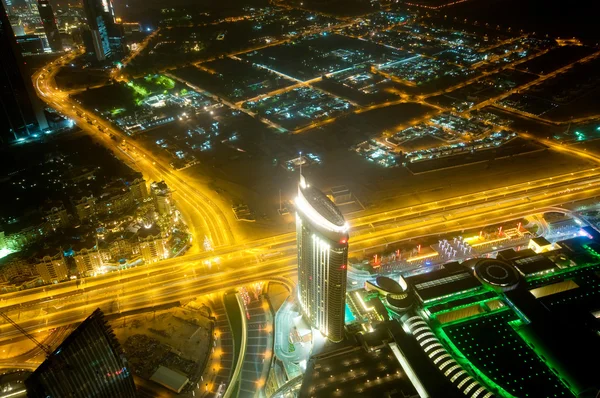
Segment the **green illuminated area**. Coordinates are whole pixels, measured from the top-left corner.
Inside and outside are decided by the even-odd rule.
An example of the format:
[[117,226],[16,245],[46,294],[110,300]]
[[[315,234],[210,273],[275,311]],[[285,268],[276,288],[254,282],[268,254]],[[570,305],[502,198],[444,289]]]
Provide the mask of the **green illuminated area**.
[[502,300],[495,298],[478,301],[473,304],[458,307],[451,310],[442,311],[435,314],[433,316],[439,323],[445,326],[459,322],[463,322],[468,319],[472,319],[485,316],[495,311],[500,311],[506,309],[504,302]]
[[549,307],[557,307],[575,305],[582,308],[587,307],[584,302],[591,301],[597,301],[598,297],[600,294],[600,286],[598,283],[598,277],[597,273],[600,272],[600,265],[577,270],[571,273],[569,276],[577,284],[578,288],[542,298],[541,300]]
[[506,397],[564,397],[573,396],[569,389],[561,381],[523,340],[511,325],[515,326],[519,319],[514,312],[506,308],[484,316],[478,316],[465,321],[446,326],[439,330],[440,334],[445,335],[453,347],[455,357],[463,357],[469,362],[476,373],[486,384],[492,379],[500,389],[498,393]]
[[[172,90],[175,90],[177,85],[174,80],[166,76],[157,74],[158,75],[148,75],[141,79],[132,80],[127,83],[128,87],[133,90],[136,105],[140,105],[146,99],[152,95],[161,94],[177,94]],[[185,88],[181,90],[180,94],[185,95],[187,91]]]
[[116,116],[126,111],[126,109],[124,108],[115,108],[110,111],[111,116]]
[[144,78],[146,82],[154,84],[163,87],[164,89],[171,90],[175,88],[175,81],[172,79],[163,75],[149,75]]
[[[569,373],[551,353],[543,351],[543,345],[537,341],[538,337],[523,314],[517,308],[507,305],[504,294],[491,289],[484,284],[479,290],[463,291],[437,298],[425,304],[422,314],[427,316],[429,325],[452,356],[470,375],[489,388],[495,395],[505,397],[565,397],[577,395],[574,381],[567,378]],[[576,287],[569,290],[557,291],[537,299],[554,312],[567,313],[573,309],[590,312],[596,307],[600,291],[600,245],[578,237],[568,243],[571,250],[549,254],[553,262],[560,255],[569,257],[551,272],[524,278],[518,288],[529,290],[543,287],[570,280]]]
[[575,278],[579,275],[586,274],[590,272],[596,272],[600,271],[600,262],[598,261],[589,261],[571,268],[559,269],[551,273],[533,277],[527,279],[528,287],[533,288],[555,282],[561,281],[565,279],[570,279]]
[[479,291],[478,294],[468,293],[470,294],[463,294],[453,297],[448,301],[440,303],[439,302],[425,307],[428,313],[436,315],[470,306],[472,305],[482,303],[497,298],[497,294],[492,291]]
[[132,81],[131,81],[127,83],[128,86],[133,89],[133,91],[139,96],[146,97],[151,94],[150,93],[148,90],[141,86],[137,84]]

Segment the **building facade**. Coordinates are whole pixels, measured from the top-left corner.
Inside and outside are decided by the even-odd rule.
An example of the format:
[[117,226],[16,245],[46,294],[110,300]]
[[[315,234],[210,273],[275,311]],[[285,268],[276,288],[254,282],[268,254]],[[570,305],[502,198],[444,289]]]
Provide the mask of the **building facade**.
[[52,6],[48,0],[37,0],[39,14],[50,49],[54,52],[58,52],[62,51],[62,43],[59,31],[56,23],[56,19],[53,11]]
[[75,210],[75,213],[79,221],[86,221],[96,216],[96,198],[92,195],[87,196],[83,196],[79,199],[75,199],[71,198],[71,201]]
[[62,251],[54,255],[46,255],[42,257],[41,256],[34,259],[34,268],[44,283],[55,283],[68,279],[68,270]]
[[170,189],[164,181],[154,182],[151,185],[151,192],[152,196],[157,212],[161,215],[167,215],[172,213],[172,193]]
[[48,127],[42,103],[36,95],[30,77],[26,70],[24,61],[17,43],[3,2],[0,1],[0,135],[0,142],[5,145],[18,140],[23,139]]
[[44,53],[44,44],[43,37],[36,35],[23,35],[16,38],[18,44],[23,55],[41,54]]
[[159,235],[160,236],[149,236],[144,238],[140,238],[139,246],[139,250],[141,255],[143,259],[146,264],[151,263],[157,262],[167,258],[169,253],[167,247],[165,238],[163,238]]
[[119,181],[105,188],[105,191],[101,194],[99,199],[96,203],[96,211],[99,216],[108,216],[116,214],[120,214],[132,208],[134,204],[132,191]]
[[307,184],[302,175],[296,201],[296,216],[298,259],[298,298],[304,315],[312,326],[317,329],[331,341],[338,342],[344,339],[345,300],[347,273],[348,243],[348,225],[338,208],[318,189]]
[[58,202],[49,202],[42,208],[42,212],[45,220],[49,225],[50,228],[54,230],[67,227],[69,224],[69,219],[68,214],[62,202],[56,201]]
[[137,202],[142,202],[148,195],[148,193],[145,180],[140,177],[134,179],[129,185],[130,190],[132,193],[133,199]]
[[103,264],[102,257],[98,250],[94,249],[88,249],[84,248],[74,253],[73,258],[75,262],[77,270],[81,275],[91,275],[98,271]]
[[17,253],[14,253],[10,255],[1,259],[0,262],[0,273],[2,277],[5,281],[11,281],[17,278],[29,277],[33,275],[33,271],[31,265],[23,258]]
[[113,58],[115,56],[121,56],[120,52],[124,52],[124,43],[122,30],[115,20],[114,6],[111,0],[84,0],[83,3],[89,29],[90,40],[89,41],[90,45],[87,49],[88,53],[93,53],[98,61],[102,61]]
[[107,239],[108,250],[110,254],[110,258],[113,262],[117,262],[123,260],[132,259],[134,254],[138,253],[137,246],[130,241],[130,237],[125,236],[120,234],[117,234]]
[[111,328],[106,321],[101,310],[97,309],[85,320],[65,340],[26,380],[27,396],[32,398],[59,397],[78,397],[95,398],[105,397],[136,398],[136,390],[131,371],[122,349]]

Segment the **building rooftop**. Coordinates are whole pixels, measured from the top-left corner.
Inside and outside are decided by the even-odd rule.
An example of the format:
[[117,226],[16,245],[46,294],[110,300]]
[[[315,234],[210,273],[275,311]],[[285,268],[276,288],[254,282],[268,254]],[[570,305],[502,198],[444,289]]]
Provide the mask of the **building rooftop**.
[[475,276],[481,281],[493,287],[505,289],[515,288],[519,281],[519,275],[511,265],[503,261],[496,259],[485,259],[477,259],[474,266],[475,268]]
[[314,222],[327,229],[336,232],[347,232],[347,224],[341,212],[329,198],[322,192],[318,189],[305,183],[304,177],[302,177],[299,187],[298,196],[296,199],[296,205],[299,210]]
[[460,266],[457,269],[453,263],[449,263],[447,268],[443,268],[439,270],[406,278],[407,283],[412,286],[415,292],[423,302],[428,302],[447,297],[451,295],[463,293],[481,288],[481,284],[473,275],[468,268]]
[[388,343],[394,341],[387,328],[382,327],[366,335],[359,333],[341,343],[326,343],[321,352],[313,355],[309,361],[300,392],[300,396],[323,397],[359,397],[402,397],[406,398],[419,396],[416,390],[404,369],[394,356]]
[[335,205],[329,199],[329,198],[318,189],[314,187],[310,186],[302,190],[308,202],[315,210],[329,221],[338,226],[343,226],[345,222],[343,215]]
[[175,392],[179,393],[188,382],[189,380],[187,377],[179,373],[161,365],[154,373],[151,377],[150,380],[154,381],[162,385]]
[[[517,317],[514,313],[505,310],[482,318],[476,317],[467,321],[445,327],[444,330],[450,340],[470,362],[483,371],[508,392],[519,397],[534,397],[569,396],[569,390],[544,363],[540,360],[536,354],[510,325],[510,321],[515,321]],[[522,383],[525,376],[529,382]]]
[[517,259],[513,261],[515,267],[522,275],[527,276],[546,271],[553,269],[557,266],[551,260],[544,255],[538,254],[533,256]]
[[531,239],[531,241],[532,241],[539,246],[546,246],[551,244],[546,238],[542,237],[536,237]]
[[164,180],[159,182],[155,182],[151,183],[151,187],[152,191],[156,194],[165,195],[169,193],[170,189]]
[[159,237],[161,233],[161,229],[158,225],[154,223],[148,227],[144,225],[145,226],[143,226],[137,230],[137,233],[140,238],[144,239],[150,236],[155,237]]

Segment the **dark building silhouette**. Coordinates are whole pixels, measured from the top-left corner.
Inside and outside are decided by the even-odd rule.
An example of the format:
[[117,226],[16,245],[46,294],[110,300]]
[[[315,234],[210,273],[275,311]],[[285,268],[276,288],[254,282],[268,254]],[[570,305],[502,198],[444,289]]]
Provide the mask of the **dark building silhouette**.
[[42,103],[36,95],[29,75],[26,71],[25,64],[11,27],[4,5],[0,1],[0,139],[3,145],[28,136],[48,127],[44,114]]
[[136,390],[131,372],[120,346],[110,327],[106,322],[101,310],[97,309],[45,360],[25,382],[28,397],[35,398],[57,397],[106,398],[136,398]]
[[120,25],[116,23],[112,0],[84,0],[83,4],[88,24],[89,30],[86,34],[90,35],[86,42],[87,46],[86,48],[88,53],[94,53],[98,61],[102,61],[119,57],[123,55],[125,51],[123,37],[124,35]]
[[40,54],[44,53],[44,43],[42,37],[37,35],[25,35],[21,36],[17,36],[16,40],[19,45],[22,54],[28,55],[29,54]]
[[60,34],[56,22],[55,16],[51,5],[49,0],[37,0],[39,13],[50,48],[54,52],[62,51],[62,44]]

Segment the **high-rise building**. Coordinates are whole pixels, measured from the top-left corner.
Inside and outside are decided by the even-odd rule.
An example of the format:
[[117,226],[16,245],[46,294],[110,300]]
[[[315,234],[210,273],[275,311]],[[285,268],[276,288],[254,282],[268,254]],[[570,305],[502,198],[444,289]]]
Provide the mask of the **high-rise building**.
[[133,181],[126,183],[128,184],[134,200],[139,203],[144,201],[148,194],[146,183],[142,176],[137,176]]
[[149,235],[145,237],[139,237],[139,247],[140,253],[143,259],[146,264],[152,263],[168,258],[169,253],[166,244],[166,239],[159,234],[157,235]]
[[24,138],[48,127],[45,117],[42,103],[36,95],[33,86],[17,43],[3,3],[0,2],[0,135],[0,141],[5,144]]
[[345,302],[346,289],[349,227],[340,211],[327,196],[318,189],[307,184],[305,178],[301,175],[298,191],[298,195],[295,201],[296,207],[297,242],[298,254],[298,297],[303,313],[313,327],[317,329],[331,341],[338,342],[344,339]]
[[0,4],[1,2],[3,7],[4,6],[5,7],[5,11],[10,14],[13,6],[13,1],[11,0],[0,0]]
[[81,275],[87,276],[92,275],[101,268],[103,264],[102,257],[98,250],[91,244],[89,249],[84,247],[74,252],[73,257],[77,270]]
[[49,358],[38,367],[25,382],[29,398],[63,397],[110,398],[108,397],[131,398],[136,397],[136,390],[131,371],[121,348],[111,328],[107,323],[101,310],[97,308],[88,318],[81,323],[49,357]]
[[54,254],[50,252],[39,255],[34,258],[34,268],[44,283],[56,283],[68,279],[68,269],[62,251],[57,252],[59,253]]
[[75,210],[75,213],[79,221],[83,222],[89,219],[94,217],[96,214],[96,198],[91,194],[87,195],[83,195],[79,198],[71,198],[71,202]]
[[127,49],[125,41],[125,36],[123,27],[121,23],[114,23],[109,27],[108,32],[109,40],[109,44],[111,51],[112,57],[115,59],[122,59],[126,55]]
[[102,216],[106,215],[119,214],[132,208],[134,204],[133,194],[122,181],[114,181],[103,188],[104,192],[100,196],[96,204],[96,211],[98,215]]
[[55,16],[51,5],[49,0],[37,0],[38,9],[40,17],[49,46],[53,52],[57,52],[62,51],[62,44],[60,34],[56,22]]
[[124,48],[123,39],[123,34],[121,28],[115,21],[114,9],[112,0],[84,0],[83,3],[89,28],[90,30],[92,47],[86,50],[94,53],[98,61],[109,59],[114,55],[118,57]]
[[154,182],[151,185],[151,192],[152,196],[157,212],[161,215],[167,215],[172,213],[172,193],[170,189],[164,181]]

